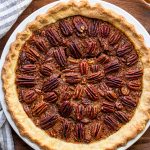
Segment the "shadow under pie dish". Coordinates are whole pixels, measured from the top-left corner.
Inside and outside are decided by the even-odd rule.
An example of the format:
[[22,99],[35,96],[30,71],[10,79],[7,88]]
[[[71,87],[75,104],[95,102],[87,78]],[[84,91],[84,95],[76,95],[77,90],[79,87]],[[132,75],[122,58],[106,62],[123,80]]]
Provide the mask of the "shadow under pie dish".
[[[3,71],[3,81],[6,101],[11,114],[21,133],[36,143],[44,149],[86,149],[113,149],[125,143],[130,139],[134,137],[144,128],[145,124],[149,118],[149,100],[148,96],[149,92],[149,50],[144,46],[143,39],[136,32],[133,26],[127,23],[122,17],[103,8],[99,5],[90,6],[87,1],[82,1],[77,4],[72,1],[66,3],[62,3],[49,10],[47,14],[40,16],[32,23],[27,26],[26,30],[17,36],[17,40],[13,43],[5,63]],[[16,111],[16,104],[18,108]]]

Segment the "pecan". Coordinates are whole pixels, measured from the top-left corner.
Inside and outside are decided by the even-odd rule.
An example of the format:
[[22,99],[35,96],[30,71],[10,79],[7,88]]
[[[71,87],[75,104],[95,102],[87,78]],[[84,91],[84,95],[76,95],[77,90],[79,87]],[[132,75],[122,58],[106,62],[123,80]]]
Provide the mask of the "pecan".
[[77,59],[82,57],[82,54],[78,45],[77,42],[71,42],[69,45],[69,49],[71,54],[74,58],[78,58]]
[[61,47],[57,48],[56,51],[55,49],[53,53],[56,60],[59,65],[63,67],[66,65],[67,61],[64,49]]
[[59,84],[58,78],[54,76],[51,76],[48,80],[43,83],[43,88],[41,89],[45,92],[51,91],[52,90],[56,88]]
[[122,94],[127,96],[128,94],[129,96],[130,90],[125,86],[124,85],[121,89],[121,92]]
[[80,82],[81,80],[81,76],[77,73],[68,73],[66,74],[65,75],[65,81],[70,84],[76,84]]
[[28,104],[29,104],[36,100],[37,99],[37,95],[35,91],[33,90],[23,90],[21,91],[21,95],[23,99],[23,101]]
[[46,36],[48,40],[51,44],[51,45],[55,46],[59,46],[57,45],[61,44],[61,37],[59,35],[54,29],[50,28],[46,30],[45,33]]
[[36,37],[34,37],[32,42],[36,47],[37,49],[43,52],[47,51],[46,43],[45,43],[44,39]]
[[96,123],[92,125],[91,129],[91,133],[92,137],[94,137],[96,139],[100,138],[101,136],[102,125],[100,123]]
[[77,85],[74,92],[73,98],[76,99],[80,99],[82,96],[84,91],[81,85]]
[[100,33],[103,38],[105,38],[109,35],[110,31],[110,28],[108,24],[102,24],[100,27]]
[[97,36],[97,35],[99,31],[99,21],[95,19],[92,21],[91,22],[89,26],[88,31],[89,35],[93,37]]
[[40,71],[42,75],[49,76],[51,73],[53,69],[49,64],[43,64],[40,69]]
[[110,113],[114,112],[114,107],[116,106],[112,103],[108,102],[103,102],[102,105],[102,109],[101,107],[102,112]]
[[81,62],[80,62],[79,66],[81,75],[85,75],[84,74],[86,75],[88,72],[88,63],[84,60]]
[[73,109],[72,105],[69,101],[65,101],[60,105],[59,110],[60,114],[64,117],[69,117],[71,114]]
[[121,100],[123,105],[124,105],[131,108],[134,107],[136,107],[137,103],[135,100],[134,100],[129,96],[124,96],[120,97]]
[[104,66],[105,73],[110,73],[111,72],[118,71],[120,66],[118,60],[115,60],[109,63]]
[[116,109],[118,110],[122,110],[123,108],[123,107],[122,103],[117,101],[115,104]]
[[68,73],[75,72],[73,73],[77,72],[75,73],[79,72],[79,67],[76,65],[71,65],[69,66],[65,69],[61,71],[64,73]]
[[35,77],[34,76],[24,75],[17,75],[16,78],[16,82],[18,86],[21,86],[32,87],[36,84],[35,79]]
[[116,130],[118,126],[117,120],[113,117],[111,116],[106,116],[104,119],[104,123],[110,127],[111,129]]
[[98,53],[97,49],[98,51],[97,46],[96,42],[92,41],[88,41],[87,44],[87,57],[91,57],[97,55]]
[[117,111],[114,113],[115,117],[120,121],[118,122],[125,123],[129,121],[128,117],[126,113],[119,111]]
[[77,124],[76,125],[74,131],[75,129],[75,137],[77,141],[80,141],[84,139],[85,135],[84,127],[83,124],[79,123]]
[[32,109],[32,113],[34,116],[38,116],[41,115],[45,110],[46,112],[47,106],[47,104],[43,102],[42,103],[36,104]]
[[113,101],[117,99],[117,96],[115,92],[113,91],[107,91],[104,95],[104,97],[108,100],[113,102]]
[[117,56],[121,57],[125,55],[125,54],[129,54],[131,52],[133,48],[131,44],[130,43],[126,43],[124,44],[119,48],[118,49],[116,53],[117,53]]
[[41,119],[39,125],[40,125],[42,129],[47,130],[52,127],[57,123],[58,117],[57,115],[50,115],[48,116],[47,116]]
[[142,77],[143,73],[143,70],[135,69],[136,70],[132,70],[126,73],[125,77],[129,80],[135,80],[141,77]]
[[107,40],[103,38],[99,37],[98,39],[101,47],[102,47],[102,48],[104,52],[109,54],[110,52],[110,48],[108,40]]
[[24,72],[25,73],[32,73],[36,72],[36,65],[32,64],[29,64],[21,66],[20,71]]
[[91,65],[90,70],[93,72],[98,72],[99,68],[99,65]]
[[71,127],[71,123],[67,121],[65,121],[63,122],[62,131],[61,130],[63,138],[67,139],[68,138],[70,137]]
[[98,92],[96,88],[97,87],[95,87],[92,85],[87,85],[86,90],[85,91],[87,95],[90,99],[94,101],[98,100]]
[[37,62],[35,61],[39,60],[40,56],[38,52],[35,50],[30,48],[27,52],[26,50],[26,57],[33,62]]
[[45,94],[44,95],[44,100],[51,103],[56,102],[58,99],[58,97],[55,92],[49,92]]
[[140,81],[138,81],[134,80],[136,81],[131,81],[127,84],[128,86],[131,90],[135,90],[136,91],[141,90],[141,83],[138,82]]
[[82,120],[84,116],[84,106],[80,104],[76,106],[76,110],[75,115],[76,113],[76,119],[78,120]]
[[121,34],[120,33],[116,31],[117,32],[113,32],[110,36],[109,39],[109,43],[112,45],[116,44],[117,43],[118,43],[121,38]]
[[110,77],[106,77],[106,84],[111,87],[116,87],[117,88],[122,86],[122,80],[120,78],[112,76],[108,76]]
[[98,62],[102,64],[105,64],[109,62],[110,61],[109,56],[105,55],[106,54],[101,54],[97,59]]
[[137,54],[133,54],[129,56],[128,57],[126,61],[126,65],[128,66],[131,66],[138,62],[138,55]]
[[89,106],[86,107],[86,114],[88,118],[93,119],[97,117],[98,112],[98,108],[94,106],[89,105]]
[[83,18],[79,16],[75,16],[73,19],[73,21],[74,25],[78,32],[83,33],[86,29],[87,31],[87,26],[86,22],[82,19]]
[[87,78],[88,82],[91,83],[96,83],[100,81],[104,76],[104,75],[100,70],[99,72],[93,73],[90,74]]
[[59,23],[59,26],[62,32],[65,36],[68,36],[72,35],[73,31],[73,30],[69,22],[61,20]]

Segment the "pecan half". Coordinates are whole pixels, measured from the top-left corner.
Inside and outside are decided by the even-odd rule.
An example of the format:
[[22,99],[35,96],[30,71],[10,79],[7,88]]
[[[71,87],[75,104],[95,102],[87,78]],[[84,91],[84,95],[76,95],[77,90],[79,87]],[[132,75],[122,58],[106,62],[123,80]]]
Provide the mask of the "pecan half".
[[57,48],[56,51],[55,49],[53,53],[56,60],[59,65],[63,67],[67,64],[67,61],[64,49],[61,47]]
[[53,68],[48,64],[43,64],[40,69],[41,74],[46,76],[50,76],[52,72]]
[[134,100],[129,96],[124,96],[120,97],[121,100],[123,105],[124,105],[131,108],[136,107],[137,103],[135,100]]
[[143,70],[135,69],[136,70],[132,70],[126,73],[125,77],[129,80],[135,80],[141,77],[142,77],[143,73]]
[[72,56],[73,57],[77,59],[82,57],[82,54],[80,48],[77,43],[78,42],[73,41],[75,42],[72,41],[69,45],[69,49]]
[[105,55],[106,54],[102,54],[97,58],[97,62],[102,63],[100,64],[105,64],[109,62],[110,61],[109,56]]
[[69,101],[65,101],[60,105],[59,109],[59,113],[60,111],[61,116],[65,117],[69,117],[71,114],[73,109],[72,105]]
[[37,95],[35,91],[33,90],[23,90],[21,91],[21,95],[23,99],[23,101],[28,104],[29,104],[36,100],[37,99]]
[[62,20],[59,22],[59,26],[61,30],[61,31],[65,36],[69,36],[72,35],[73,31],[73,30],[69,22],[67,21]]
[[84,116],[84,106],[80,104],[81,105],[77,105],[76,108],[75,115],[76,113],[76,119],[78,120],[82,120]]
[[74,25],[78,32],[83,33],[86,29],[87,31],[87,26],[86,22],[82,19],[83,18],[79,16],[75,16],[73,19],[73,21]]
[[80,99],[82,97],[84,90],[81,85],[77,85],[74,92],[73,98],[76,99]]
[[105,98],[110,101],[113,102],[117,99],[117,96],[115,92],[113,91],[107,91],[104,95]]
[[77,73],[72,73],[74,72],[65,74],[65,81],[70,84],[76,84],[80,82],[81,80],[81,76]]
[[57,46],[62,43],[60,42],[62,41],[60,36],[59,35],[53,28],[50,28],[46,30],[45,33],[46,36],[51,45],[56,46]]
[[44,100],[51,103],[56,102],[58,99],[58,97],[55,92],[47,92],[49,93],[45,93],[44,96]]
[[86,107],[86,116],[91,119],[92,119],[96,118],[99,110],[98,109],[96,106],[92,106],[90,105]]
[[136,91],[141,90],[141,83],[140,82],[135,80],[136,81],[130,81],[127,85],[131,90],[135,90]]
[[119,48],[118,49],[116,53],[117,53],[117,56],[121,57],[125,55],[125,54],[129,54],[131,52],[133,48],[131,44],[130,43],[126,43],[124,44]]
[[95,41],[87,41],[87,49],[86,47],[87,51],[87,55],[86,53],[87,57],[91,57],[96,56],[99,52],[98,47],[97,49],[97,45]]
[[96,138],[94,139],[99,139],[101,137],[102,125],[99,123],[94,123],[91,128],[91,133],[92,137]]
[[99,71],[100,72],[92,73],[87,77],[88,82],[91,83],[96,83],[100,81],[101,81],[101,80],[104,76],[103,72]]
[[110,28],[108,24],[101,24],[100,29],[100,33],[103,38],[105,38],[109,35],[110,31]]
[[122,103],[117,101],[115,104],[115,108],[118,110],[122,110],[123,108],[123,107]]
[[51,91],[52,90],[56,88],[59,84],[58,78],[54,76],[51,76],[48,80],[43,83],[42,91],[43,90],[45,92]]
[[102,105],[101,111],[106,113],[110,113],[114,112],[114,107],[116,106],[112,103],[108,102],[103,102]]
[[118,122],[125,123],[129,121],[128,117],[126,113],[119,111],[117,111],[114,113],[115,117],[120,121]]
[[32,87],[36,84],[35,79],[35,77],[34,76],[24,75],[17,75],[16,78],[16,84],[19,86]]
[[110,127],[111,129],[116,130],[118,128],[118,124],[116,119],[114,117],[110,116],[106,116],[104,119],[104,123]]
[[86,75],[88,72],[88,64],[84,59],[83,61],[79,63],[79,66],[81,75],[85,75],[84,74]]
[[75,138],[77,141],[81,141],[84,140],[85,134],[84,128],[83,124],[79,123],[77,124],[76,125],[74,131],[75,129]]
[[138,62],[138,55],[137,54],[133,54],[129,56],[128,57],[126,60],[126,64],[127,66],[131,66]]
[[109,38],[109,43],[112,45],[116,44],[117,43],[118,43],[121,38],[121,34],[117,31],[116,31],[112,33]]
[[19,70],[25,73],[32,73],[36,72],[36,65],[32,64],[29,64],[21,66],[21,68]]
[[47,106],[47,104],[45,102],[41,102],[41,103],[35,105],[32,109],[32,113],[34,116],[38,116],[41,115],[45,110],[46,112]]
[[109,76],[110,77],[106,77],[106,84],[111,87],[116,87],[117,88],[122,86],[122,80],[121,79],[117,77]]
[[40,125],[42,129],[47,130],[52,127],[57,123],[58,117],[57,115],[50,115],[48,116],[47,116],[41,119],[39,125]]
[[96,88],[97,87],[95,87],[92,85],[87,85],[86,90],[85,91],[87,95],[90,99],[94,101],[98,100],[98,92]]
[[62,127],[62,132],[61,130],[63,138],[67,139],[68,138],[70,137],[71,127],[71,123],[67,121],[64,121]]
[[40,57],[39,53],[35,50],[30,48],[30,50],[29,48],[27,52],[26,50],[26,57],[33,62],[37,62],[35,61],[39,60]]
[[92,73],[93,72],[98,72],[99,69],[99,65],[91,65],[90,69]]
[[43,39],[39,37],[34,37],[32,41],[32,44],[35,45],[35,46],[39,51],[46,52],[48,49],[44,40],[45,39]]
[[104,68],[105,73],[110,73],[111,72],[118,71],[120,66],[118,60],[115,60],[105,65]]
[[95,19],[94,20],[90,22],[88,30],[89,36],[95,37],[95,35],[96,37],[99,31],[99,21]]

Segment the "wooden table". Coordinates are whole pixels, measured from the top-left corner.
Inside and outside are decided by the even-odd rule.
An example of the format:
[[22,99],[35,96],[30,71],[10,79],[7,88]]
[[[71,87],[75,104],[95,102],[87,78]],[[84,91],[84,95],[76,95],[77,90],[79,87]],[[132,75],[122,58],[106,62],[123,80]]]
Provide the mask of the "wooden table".
[[[143,1],[144,0],[104,0],[110,2],[118,6],[119,6],[128,12],[132,15],[143,24],[143,25],[147,30],[150,34],[150,6],[146,5]],[[2,52],[6,42],[11,34],[18,25],[30,14],[39,8],[49,3],[55,1],[53,0],[33,0],[33,1],[30,5],[19,18],[12,28],[11,29],[0,41],[0,55]],[[128,150],[150,150],[150,129],[148,129],[146,133]],[[33,150],[19,138],[13,130],[12,132],[13,136],[16,150]]]

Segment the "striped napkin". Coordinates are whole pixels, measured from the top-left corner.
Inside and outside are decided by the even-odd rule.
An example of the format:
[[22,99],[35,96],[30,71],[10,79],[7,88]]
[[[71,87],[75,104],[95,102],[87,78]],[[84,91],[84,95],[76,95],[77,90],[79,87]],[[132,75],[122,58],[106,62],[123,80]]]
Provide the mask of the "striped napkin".
[[20,15],[27,7],[31,2],[33,0],[0,0],[0,40],[3,37],[16,21],[17,19]]
[[[33,0],[0,0],[0,39],[2,38],[13,25],[15,23],[17,19],[20,15],[27,7],[31,2]],[[13,141],[10,127],[7,121],[1,106],[1,103],[0,106],[0,150],[14,150],[14,145]]]

